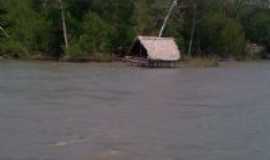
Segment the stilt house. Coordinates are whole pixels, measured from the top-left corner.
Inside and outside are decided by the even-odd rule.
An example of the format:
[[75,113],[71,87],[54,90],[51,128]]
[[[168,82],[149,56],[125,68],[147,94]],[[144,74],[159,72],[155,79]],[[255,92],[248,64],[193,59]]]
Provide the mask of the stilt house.
[[175,41],[174,38],[153,37],[149,36],[138,36],[135,41],[131,49],[128,58],[127,56],[128,61],[142,66],[151,67],[173,67],[175,66],[177,61],[180,60],[181,56],[180,50],[179,50]]

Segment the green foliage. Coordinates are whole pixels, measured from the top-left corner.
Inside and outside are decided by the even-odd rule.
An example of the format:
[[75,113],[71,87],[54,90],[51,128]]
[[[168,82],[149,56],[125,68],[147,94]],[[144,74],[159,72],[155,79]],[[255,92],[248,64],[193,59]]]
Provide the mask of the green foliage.
[[[112,53],[120,55],[124,55],[128,50],[137,35],[151,35],[157,36],[171,1],[156,0],[62,0],[61,4],[58,0],[0,0],[0,25],[9,36],[0,31],[0,55],[5,55],[17,57],[29,57],[39,53],[46,55],[58,57],[72,57],[76,58],[87,57],[109,57]],[[228,0],[182,0],[175,9],[164,32],[164,36],[170,36],[175,38],[182,52],[186,51],[189,45],[192,27],[195,23],[195,29],[192,48],[193,55],[204,54],[222,57],[234,57],[238,59],[246,58],[247,54],[245,51],[246,42],[254,42],[261,46],[270,48],[270,15],[269,2],[266,0],[255,0],[253,5],[249,5],[245,0],[232,1]],[[70,42],[70,47],[64,50],[64,40],[61,12],[64,11],[67,27],[67,35]],[[62,11],[60,4],[64,5]]]
[[219,53],[221,52],[222,42],[220,41],[221,37],[221,33],[226,23],[226,18],[223,14],[213,12],[215,13],[211,13],[205,17],[204,16],[203,22],[200,27],[201,31],[200,29],[201,37],[199,38],[203,39],[201,44],[203,49],[210,53]]
[[220,13],[213,12],[206,17],[205,18],[201,26],[201,30],[202,46],[207,52],[212,53],[218,54],[219,56],[226,57],[230,57],[232,56],[238,58],[242,58],[243,56],[246,43],[245,42],[245,35],[242,29],[242,27],[240,23],[235,20],[231,18],[226,17],[224,14]]
[[4,29],[6,28],[6,22],[7,24],[5,17],[6,13],[6,9],[5,9],[3,4],[5,3],[1,0],[0,1],[0,28],[1,26],[0,31],[0,39],[5,38],[6,37],[6,33],[4,33]]
[[245,33],[243,32],[242,27],[240,23],[232,19],[228,19],[223,29],[222,30],[220,37],[221,47],[222,50],[221,51],[226,54],[226,53],[229,55],[223,55],[226,56],[230,55],[228,56],[234,57],[238,59],[242,59],[245,58],[245,54],[244,52],[246,45]]
[[156,27],[156,21],[155,16],[157,16],[162,13],[161,12],[160,8],[154,8],[153,4],[155,3],[155,0],[138,0],[136,3],[136,8],[135,12],[136,22],[137,22],[136,27],[137,33],[142,34],[150,34],[150,35],[154,34],[158,34],[158,29],[160,29]]
[[[121,52],[124,50],[126,51],[129,47],[134,39],[136,35],[135,32],[135,23],[136,25],[135,18],[135,4],[134,0],[97,0],[96,4],[100,4],[96,7],[97,6],[93,5],[93,10],[96,10],[96,13],[99,14],[102,19],[109,25],[110,25],[112,31],[109,37],[109,41],[111,42],[111,48],[113,52]],[[101,6],[102,10],[97,10],[94,8],[100,8]]]
[[70,57],[84,57],[96,54],[109,52],[110,48],[109,34],[110,35],[111,34],[111,30],[110,26],[103,21],[98,15],[94,14],[89,14],[84,18],[84,22],[82,25],[82,35],[80,35],[78,41],[77,39],[73,40],[76,42],[67,50],[67,56]]
[[20,43],[16,41],[12,40],[7,40],[5,41],[1,41],[0,44],[0,56],[9,57],[18,58],[22,58],[29,57],[29,55],[27,49]]
[[258,43],[266,45],[268,47],[270,47],[270,11],[266,12],[264,11],[256,13],[254,16],[252,16],[249,26],[247,34],[250,39],[255,42]]
[[[25,47],[22,47],[29,51],[29,53],[33,53],[38,50],[45,51],[47,51],[46,50],[48,46],[48,24],[46,21],[46,19],[33,10],[32,11],[31,1],[29,0],[20,1],[14,0],[10,0],[5,3],[5,4],[8,11],[6,15],[6,18],[9,24],[8,30],[7,30],[10,35],[10,37],[12,44],[16,44],[15,46],[18,46],[17,43]],[[13,47],[13,45],[9,45],[11,51],[11,49],[16,49],[16,47],[14,48]],[[17,50],[13,51],[16,52]]]
[[[135,32],[134,27],[135,23],[134,14],[134,2],[131,0],[98,0],[94,0],[89,7],[90,13],[87,13],[81,21],[79,29],[80,30],[73,35],[71,48],[66,51],[67,56],[81,56],[102,55],[106,56],[107,53],[113,52],[117,53],[128,49],[135,36]],[[70,30],[75,27],[70,26]]]

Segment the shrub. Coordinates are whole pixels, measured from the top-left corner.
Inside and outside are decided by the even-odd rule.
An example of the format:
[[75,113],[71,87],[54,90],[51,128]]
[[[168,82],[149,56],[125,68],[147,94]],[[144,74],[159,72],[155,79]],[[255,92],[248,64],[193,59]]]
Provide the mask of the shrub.
[[32,4],[31,0],[20,1],[14,0],[10,0],[6,2],[5,3],[5,8],[6,6],[8,12],[7,12],[5,16],[6,20],[8,23],[8,27],[7,31],[9,32],[11,41],[8,42],[9,45],[5,48],[7,49],[7,47],[12,47],[8,50],[10,50],[14,49],[13,46],[23,46],[23,48],[27,49],[31,53],[36,53],[36,51],[46,51],[48,47],[48,42],[49,40],[48,35],[49,29],[49,25],[45,18],[38,13],[32,9]]
[[245,55],[244,52],[246,42],[245,38],[245,34],[240,23],[234,19],[226,17],[223,13],[215,12],[210,14],[204,18],[201,27],[201,40],[203,49],[210,53],[214,53],[222,57],[230,57],[232,56],[236,58],[244,58]]
[[221,48],[223,52],[224,53],[234,57],[238,59],[242,59],[246,57],[245,52],[246,41],[245,38],[245,33],[243,32],[241,24],[236,21],[232,19],[227,19],[224,27],[221,32],[220,38],[221,44]]
[[65,58],[78,58],[85,57],[89,54],[88,53],[82,50],[79,44],[75,44],[73,45],[67,49],[65,51],[66,55]]
[[110,48],[109,36],[111,31],[111,28],[97,15],[93,13],[89,14],[85,17],[84,22],[82,26],[82,34],[80,35],[78,39],[74,39],[72,44],[70,48],[66,50],[66,56],[69,57],[83,57],[92,56],[101,53],[105,53],[109,52]]
[[223,14],[219,13],[211,13],[204,17],[200,26],[200,30],[201,36],[200,38],[202,43],[201,42],[202,49],[208,51],[206,52],[220,54],[221,50],[220,45],[221,47],[220,38],[220,34],[223,29],[226,22],[226,18]]
[[249,25],[248,23],[247,27],[248,25],[247,35],[252,41],[263,45],[269,48],[270,48],[270,12],[264,12],[262,11],[257,13],[251,18]]
[[0,44],[0,55],[3,56],[17,58],[25,58],[29,57],[29,53],[27,49],[20,43],[12,40],[8,40],[4,41],[1,41]]

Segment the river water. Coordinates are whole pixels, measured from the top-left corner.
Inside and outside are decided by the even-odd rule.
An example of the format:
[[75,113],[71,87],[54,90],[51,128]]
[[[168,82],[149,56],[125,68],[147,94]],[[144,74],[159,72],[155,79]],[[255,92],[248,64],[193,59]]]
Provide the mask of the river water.
[[79,64],[55,63],[4,62],[0,62],[0,160],[153,160],[270,160],[270,63],[265,62],[259,63],[243,63],[226,65],[216,68],[148,69],[138,68],[115,64]]

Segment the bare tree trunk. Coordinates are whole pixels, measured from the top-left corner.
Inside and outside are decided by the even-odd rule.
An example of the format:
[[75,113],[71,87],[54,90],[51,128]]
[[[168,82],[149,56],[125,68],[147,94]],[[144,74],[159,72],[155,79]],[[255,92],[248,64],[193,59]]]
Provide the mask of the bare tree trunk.
[[68,34],[67,31],[66,18],[63,4],[62,0],[58,0],[60,5],[61,13],[62,22],[63,34],[64,39],[65,43],[65,47],[66,49],[69,48]]
[[195,3],[194,7],[193,20],[192,24],[193,22],[192,26],[191,35],[189,45],[188,51],[188,55],[191,56],[193,44],[194,38],[195,33],[197,24],[196,18],[197,14],[197,7]]
[[7,38],[11,37],[9,35],[1,25],[0,28],[0,32],[1,30],[4,34],[6,38]]
[[159,35],[159,37],[162,37],[167,24],[170,17],[175,6],[176,7],[178,3],[178,0],[174,0],[172,4],[166,17],[165,18],[164,22],[161,28]]

